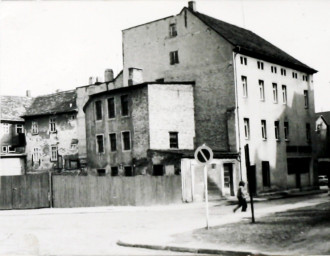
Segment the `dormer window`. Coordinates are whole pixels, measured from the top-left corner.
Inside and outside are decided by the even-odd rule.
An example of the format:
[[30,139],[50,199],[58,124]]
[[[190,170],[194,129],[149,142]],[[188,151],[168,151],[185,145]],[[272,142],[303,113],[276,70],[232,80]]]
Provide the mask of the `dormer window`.
[[169,29],[169,33],[170,37],[176,37],[177,35],[177,31],[176,24],[174,23],[172,24],[170,24]]

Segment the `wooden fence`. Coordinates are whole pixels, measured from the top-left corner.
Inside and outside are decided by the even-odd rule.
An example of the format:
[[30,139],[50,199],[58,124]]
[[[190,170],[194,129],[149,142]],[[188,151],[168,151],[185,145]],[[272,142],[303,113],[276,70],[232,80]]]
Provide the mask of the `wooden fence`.
[[181,197],[182,193],[181,188],[181,176],[146,176],[124,177],[117,177],[73,176],[66,176],[54,175],[52,180],[53,194],[53,207],[85,207],[98,206],[121,205],[151,205],[177,203],[182,202]]
[[42,174],[27,175],[11,176],[0,176],[0,209],[20,209],[39,208],[43,208],[50,207],[49,196],[49,173],[44,173]]

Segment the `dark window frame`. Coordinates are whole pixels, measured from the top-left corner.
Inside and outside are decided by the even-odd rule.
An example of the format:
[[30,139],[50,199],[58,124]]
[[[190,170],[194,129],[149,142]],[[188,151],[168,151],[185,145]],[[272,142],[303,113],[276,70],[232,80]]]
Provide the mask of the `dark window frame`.
[[178,149],[179,147],[179,139],[178,134],[180,133],[176,132],[169,132],[169,147],[172,149]]
[[112,97],[107,99],[108,109],[108,119],[112,119],[116,117],[115,101],[115,99],[116,98]]
[[124,116],[129,116],[129,98],[127,94],[123,95],[121,95],[121,115]]
[[103,115],[102,106],[102,100],[98,100],[94,102],[95,108],[95,120],[98,121],[102,120]]

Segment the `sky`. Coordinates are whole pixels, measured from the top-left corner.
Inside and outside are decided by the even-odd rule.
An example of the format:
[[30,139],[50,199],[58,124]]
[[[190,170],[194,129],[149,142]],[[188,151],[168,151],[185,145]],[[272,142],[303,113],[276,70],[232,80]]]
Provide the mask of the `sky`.
[[[165,17],[178,14],[184,6],[188,6],[188,1],[174,0],[161,1],[157,0],[151,1],[140,0],[122,1],[115,0],[93,1],[84,0],[58,1],[53,0],[17,1],[0,0],[0,94],[24,96],[29,89],[33,96],[53,93],[57,90],[68,90],[88,84],[89,76],[97,77],[103,82],[105,69],[112,68],[116,76],[122,70],[122,30],[134,26]],[[197,11],[241,27],[249,29],[307,65],[319,71],[314,77],[315,99],[316,111],[330,111],[330,1],[324,0],[196,0]]]

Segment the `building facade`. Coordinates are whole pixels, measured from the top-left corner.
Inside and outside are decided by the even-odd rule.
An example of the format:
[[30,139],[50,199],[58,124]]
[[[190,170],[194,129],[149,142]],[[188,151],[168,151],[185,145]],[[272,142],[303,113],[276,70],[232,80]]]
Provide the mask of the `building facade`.
[[315,147],[314,147],[317,158],[318,164],[318,175],[327,175],[329,180],[330,172],[330,111],[326,112],[322,112],[316,113],[316,140]]
[[[216,151],[235,152],[239,154],[240,166],[234,175],[240,179],[247,180],[244,147],[248,144],[250,163],[256,168],[252,177],[256,192],[263,192],[315,186],[316,179],[313,167],[315,158],[312,149],[314,138],[314,104],[313,75],[316,71],[292,57],[252,32],[197,12],[195,2],[189,2],[189,8],[183,8],[179,14],[123,30],[123,50],[124,54],[123,81],[126,87],[130,82],[130,71],[133,67],[142,71],[144,81],[195,81],[194,93],[195,125],[196,130],[195,147],[205,143]],[[236,180],[232,183],[236,191],[237,185]]]
[[19,117],[24,113],[31,103],[31,97],[7,96],[0,96],[1,112],[1,131],[0,136],[1,142],[1,160],[0,175],[19,175],[25,173],[26,158],[25,151],[26,140],[25,139],[25,123],[24,119]]
[[79,155],[78,150],[79,141],[77,137],[77,116],[76,93],[75,89],[70,91],[65,91],[34,98],[32,103],[23,116],[25,120],[26,136],[27,172],[33,172],[56,171],[60,172],[67,171],[80,171]]
[[193,151],[195,134],[193,84],[188,82],[184,83],[156,83],[145,83],[122,87],[113,88],[107,91],[92,95],[84,107],[86,120],[87,156],[88,166],[92,173],[100,175],[110,175],[115,176],[119,175],[130,176],[147,174],[154,175],[168,175],[180,173],[181,156],[184,151]]

